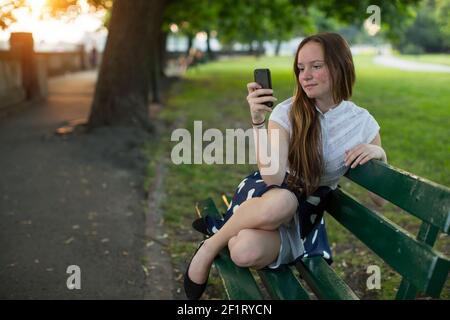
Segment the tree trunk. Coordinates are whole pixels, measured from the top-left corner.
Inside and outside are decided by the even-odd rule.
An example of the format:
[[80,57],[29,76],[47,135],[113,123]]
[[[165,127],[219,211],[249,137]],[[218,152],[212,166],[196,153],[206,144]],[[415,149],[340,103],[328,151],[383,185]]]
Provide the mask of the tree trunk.
[[208,29],[206,32],[207,37],[206,42],[207,47],[206,49],[206,53],[208,60],[212,60],[214,59],[214,55],[212,49],[211,50],[210,39],[210,32]]
[[152,103],[161,103],[161,88],[162,78],[166,77],[164,70],[165,70],[166,60],[166,48],[167,32],[160,30],[157,36],[157,44],[152,50],[151,54],[152,58],[151,75],[151,81]]
[[249,48],[248,53],[251,55],[253,55],[254,51],[253,45],[253,41],[252,39],[249,43]]
[[159,45],[158,45],[160,72],[160,76],[165,77],[166,77],[165,71],[167,60],[167,52],[166,48],[167,44],[167,40],[168,32],[166,31],[161,31],[159,35]]
[[87,127],[91,128],[108,125],[125,125],[140,126],[150,128],[148,113],[148,97],[151,79],[152,61],[156,55],[149,55],[157,47],[158,35],[161,29],[163,13],[168,0],[114,0],[108,35],[102,62],[99,72],[94,98]]
[[263,41],[262,40],[258,40],[257,42],[256,57],[258,58],[262,55],[263,55],[265,50],[263,45]]
[[279,56],[280,51],[281,47],[281,45],[282,41],[278,39],[279,40],[276,40],[275,52],[275,56]]
[[189,56],[191,48],[192,48],[193,44],[194,36],[192,34],[188,33],[187,38],[188,36],[188,44],[186,52],[186,56]]
[[152,52],[150,53],[152,57],[151,74],[151,82],[152,102],[155,103],[160,103],[161,101],[160,90],[161,86],[161,82],[160,69],[161,69],[159,53],[159,45],[153,48],[152,47]]

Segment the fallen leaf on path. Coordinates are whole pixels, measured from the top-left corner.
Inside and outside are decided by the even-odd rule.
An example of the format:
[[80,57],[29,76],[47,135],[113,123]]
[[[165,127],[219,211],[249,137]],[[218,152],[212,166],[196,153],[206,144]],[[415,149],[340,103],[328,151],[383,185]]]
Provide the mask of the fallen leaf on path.
[[88,220],[93,220],[98,214],[95,212],[89,212],[88,215]]
[[168,237],[168,235],[169,234],[165,233],[161,236],[158,236],[157,239],[164,239]]
[[149,275],[149,271],[148,268],[144,265],[142,265],[142,270],[143,268],[146,277],[150,276]]
[[75,240],[73,239],[75,238],[71,237],[63,242],[65,243],[63,244],[67,244],[65,245],[69,244]]

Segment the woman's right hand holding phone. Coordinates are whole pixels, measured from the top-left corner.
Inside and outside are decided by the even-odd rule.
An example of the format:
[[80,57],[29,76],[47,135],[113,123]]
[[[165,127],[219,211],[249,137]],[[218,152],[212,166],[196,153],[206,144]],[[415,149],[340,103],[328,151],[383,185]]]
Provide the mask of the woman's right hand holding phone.
[[272,96],[274,90],[270,89],[263,89],[257,82],[252,82],[247,84],[248,93],[247,100],[249,104],[251,116],[253,123],[262,123],[265,119],[266,113],[273,111],[271,108],[264,104],[266,102],[274,102],[278,100]]

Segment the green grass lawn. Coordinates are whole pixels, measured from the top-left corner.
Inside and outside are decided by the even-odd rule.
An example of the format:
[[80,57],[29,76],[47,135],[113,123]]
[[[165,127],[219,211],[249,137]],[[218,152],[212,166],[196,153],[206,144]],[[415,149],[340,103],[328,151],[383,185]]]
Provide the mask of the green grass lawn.
[[450,54],[422,54],[420,55],[398,55],[398,57],[407,60],[418,62],[427,63],[440,64],[450,66]]
[[[168,230],[174,268],[179,286],[177,298],[183,298],[182,277],[186,264],[201,237],[191,229],[190,223],[196,216],[194,208],[195,202],[211,196],[222,211],[226,209],[221,199],[223,193],[230,198],[242,178],[257,168],[253,165],[174,165],[170,160],[171,149],[177,143],[169,141],[174,128],[185,128],[192,132],[194,120],[202,120],[203,129],[216,128],[223,132],[228,128],[250,128],[249,109],[246,100],[246,83],[252,81],[254,67],[267,67],[271,69],[274,94],[280,102],[292,95],[294,88],[294,80],[292,72],[292,59],[287,57],[271,58],[240,57],[198,66],[188,71],[183,80],[176,83],[171,87],[168,101],[158,117],[171,129],[162,130],[158,138],[148,144],[147,151],[153,155],[158,154],[168,170],[164,186],[165,199],[162,208]],[[377,120],[381,127],[382,142],[392,165],[447,186],[450,186],[450,162],[449,158],[450,144],[450,92],[448,88],[450,74],[406,72],[373,65],[369,56],[357,56],[355,60],[357,72],[357,82],[352,100],[358,105],[367,109]],[[361,243],[329,216],[327,220],[330,241],[333,251],[335,262],[332,267],[347,281],[360,297],[367,299],[392,299],[400,280],[399,276],[384,264]],[[381,211],[387,217],[413,233],[418,230],[418,221],[403,213],[395,207],[388,205]],[[370,291],[366,289],[367,267],[374,264],[380,265],[382,272],[382,289]],[[205,298],[225,298],[221,283],[213,268]],[[347,181],[341,182],[365,203],[369,204],[368,196],[361,189]],[[449,237],[441,237],[437,245],[439,249],[450,255]],[[153,161],[148,168],[148,185],[155,176],[157,161]],[[442,297],[450,299],[450,285],[448,281]]]

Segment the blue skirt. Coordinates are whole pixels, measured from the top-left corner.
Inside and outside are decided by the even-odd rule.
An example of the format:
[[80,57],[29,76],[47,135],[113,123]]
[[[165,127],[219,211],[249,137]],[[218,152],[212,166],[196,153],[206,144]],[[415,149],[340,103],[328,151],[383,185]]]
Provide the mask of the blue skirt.
[[[293,218],[289,223],[281,225],[278,229],[281,242],[279,254],[276,261],[275,261],[267,267],[274,269],[283,264],[294,264],[303,258],[317,256],[322,256],[330,265],[332,262],[332,257],[329,245],[323,216],[325,208],[330,198],[332,189],[327,186],[321,186],[311,195],[307,198],[294,192],[299,204]],[[236,209],[244,202],[250,198],[261,197],[264,193],[273,188],[280,188],[289,190],[286,182],[287,174],[285,180],[281,186],[273,185],[267,186],[261,176],[259,171],[255,171],[246,177],[238,186],[227,210],[222,219],[215,219],[208,216],[206,218],[207,227],[210,232],[215,233],[220,229],[233,214]]]

